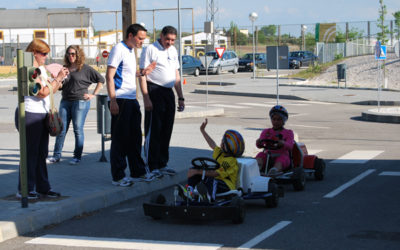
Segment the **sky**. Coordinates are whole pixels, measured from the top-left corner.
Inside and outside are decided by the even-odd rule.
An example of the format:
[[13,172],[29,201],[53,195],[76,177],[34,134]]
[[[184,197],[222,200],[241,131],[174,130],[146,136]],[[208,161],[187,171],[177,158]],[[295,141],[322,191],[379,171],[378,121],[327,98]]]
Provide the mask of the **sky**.
[[[362,30],[366,29],[365,21],[376,21],[378,17],[379,0],[284,0],[279,1],[273,0],[213,0],[217,10],[214,26],[220,29],[229,27],[232,21],[242,29],[250,29],[252,24],[248,17],[251,12],[255,12],[259,15],[253,25],[258,26],[277,24],[282,25],[282,33],[294,27],[304,24],[312,29],[315,23],[335,22],[340,23],[351,22],[350,26],[359,26]],[[0,8],[15,9],[26,9],[42,7],[53,8],[75,8],[80,5],[89,8],[93,11],[116,10],[121,10],[121,0],[0,0]],[[202,30],[206,16],[206,10],[207,0],[180,0],[180,8],[194,8],[194,26],[196,31]],[[136,0],[137,10],[146,10],[172,8],[177,8],[178,0]],[[169,25],[177,26],[178,20],[176,11],[156,12],[155,19],[156,29]],[[93,14],[94,24],[96,30],[107,30],[115,28],[115,17],[111,14]],[[192,10],[182,10],[181,15],[182,31],[191,32],[192,28]],[[400,0],[384,0],[387,10],[386,20],[393,20],[393,13],[400,10]],[[150,31],[153,27],[153,17],[151,12],[137,11],[137,22],[145,24]],[[119,22],[118,28],[121,28],[121,16]]]

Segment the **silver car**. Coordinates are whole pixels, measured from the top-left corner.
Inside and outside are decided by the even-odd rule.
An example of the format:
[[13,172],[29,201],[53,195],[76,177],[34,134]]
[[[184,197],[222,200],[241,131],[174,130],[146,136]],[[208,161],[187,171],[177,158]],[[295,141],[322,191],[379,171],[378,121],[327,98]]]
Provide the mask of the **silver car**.
[[[225,51],[221,59],[215,51],[211,51],[206,53],[207,58],[209,67],[208,68],[208,73],[212,73],[219,74],[223,71],[230,71],[234,73],[235,75],[238,71],[239,67],[239,59],[235,52],[233,51]],[[204,72],[206,70],[204,66],[205,64],[205,56],[201,57],[203,58],[200,58],[202,62],[202,66],[201,71]],[[209,62],[210,60],[211,58],[211,62]]]

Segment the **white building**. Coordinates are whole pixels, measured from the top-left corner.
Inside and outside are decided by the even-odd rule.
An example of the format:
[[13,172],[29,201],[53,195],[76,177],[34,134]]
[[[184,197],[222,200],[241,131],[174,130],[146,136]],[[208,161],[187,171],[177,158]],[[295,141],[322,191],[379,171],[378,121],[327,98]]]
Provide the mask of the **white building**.
[[[15,56],[15,49],[18,45],[23,49],[31,42],[33,38],[37,38],[42,39],[50,45],[51,49],[50,57],[63,57],[66,47],[73,44],[83,45],[85,49],[85,53],[89,53],[88,49],[90,42],[89,37],[93,36],[93,28],[91,16],[89,8],[79,7],[77,8],[49,9],[45,8],[33,9],[0,9],[0,15],[1,19],[0,26],[0,46],[2,50],[1,54],[5,53],[6,58]],[[9,47],[6,52],[7,43]]]
[[[212,45],[211,39],[211,34],[207,34],[203,32],[199,32],[201,33],[194,34],[194,43],[195,51],[194,55],[192,54],[193,48],[193,35],[182,37],[182,45],[184,52],[183,54],[187,54],[192,55],[196,57],[198,57],[205,54],[204,53],[205,47],[208,45]],[[214,47],[223,47],[227,48],[228,46],[228,41],[227,37],[217,33],[216,35],[215,33],[215,38]]]

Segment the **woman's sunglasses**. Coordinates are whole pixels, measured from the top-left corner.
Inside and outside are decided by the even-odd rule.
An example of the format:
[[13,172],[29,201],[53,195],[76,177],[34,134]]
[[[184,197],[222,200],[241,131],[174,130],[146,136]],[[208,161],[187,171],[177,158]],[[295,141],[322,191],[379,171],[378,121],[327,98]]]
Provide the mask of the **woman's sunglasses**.
[[76,53],[67,53],[68,56],[76,56]]

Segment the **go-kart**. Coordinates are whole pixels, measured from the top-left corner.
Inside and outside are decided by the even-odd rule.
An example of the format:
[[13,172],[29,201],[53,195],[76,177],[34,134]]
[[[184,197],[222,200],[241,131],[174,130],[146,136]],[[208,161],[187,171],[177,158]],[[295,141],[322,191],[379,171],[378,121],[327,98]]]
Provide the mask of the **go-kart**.
[[[143,203],[144,214],[155,219],[169,218],[195,220],[213,220],[230,219],[234,223],[243,223],[246,213],[244,200],[251,199],[264,199],[266,207],[276,207],[278,204],[278,199],[283,196],[283,190],[278,188],[277,184],[270,178],[261,176],[259,170],[256,160],[251,158],[237,158],[239,168],[237,184],[236,185],[237,189],[222,193],[217,193],[215,201],[210,201],[199,199],[190,200],[184,199],[178,195],[179,191],[176,185],[174,192],[174,201],[168,204],[164,195],[160,194],[152,196],[149,203]],[[204,179],[205,170],[214,170],[219,168],[219,164],[213,159],[201,157],[192,160],[193,168],[204,170],[202,177]]]
[[[306,175],[310,176],[314,176],[315,180],[323,180],[325,173],[325,164],[324,160],[319,158],[315,155],[309,155],[306,147],[304,143],[295,142],[293,146],[292,150],[289,151],[290,157],[290,167],[282,172],[277,174],[273,177],[278,184],[288,183],[292,183],[293,187],[296,191],[304,190],[306,181]],[[264,139],[260,141],[260,145],[264,150],[267,156],[265,167],[261,169],[262,175],[268,176],[268,172],[274,165],[273,161],[276,156],[270,150],[277,149],[278,143],[277,139]]]

